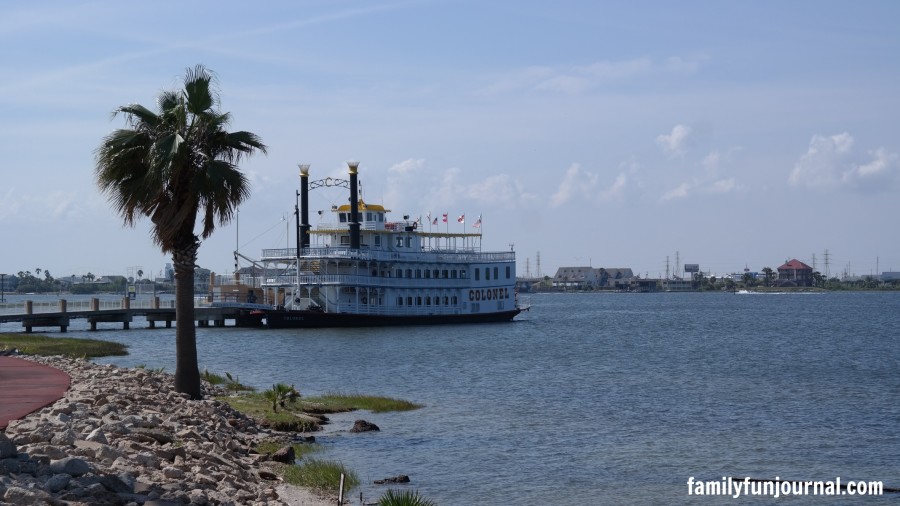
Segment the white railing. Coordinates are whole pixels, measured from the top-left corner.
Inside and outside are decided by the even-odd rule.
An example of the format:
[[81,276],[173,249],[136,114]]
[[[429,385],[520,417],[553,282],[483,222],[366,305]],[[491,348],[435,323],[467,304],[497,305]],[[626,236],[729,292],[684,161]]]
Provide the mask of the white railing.
[[[31,301],[32,314],[63,312],[60,300],[65,300],[65,312],[90,311],[94,309],[91,300],[79,299],[75,300],[62,299],[55,301]],[[14,315],[27,314],[27,301],[16,301],[18,302],[0,303],[0,315]],[[110,310],[125,309],[124,301],[120,300],[102,300],[98,300],[97,310]],[[131,309],[153,309],[154,299],[131,300],[129,305]],[[160,301],[159,308],[174,308],[174,300]]]
[[[515,261],[515,252],[487,252],[448,250],[439,250],[403,253],[386,251],[356,250],[338,247],[312,247],[302,249],[301,260],[326,260],[331,258],[360,260],[365,261],[382,261],[432,263],[490,263]],[[261,261],[287,261],[296,259],[296,248],[281,248],[279,249],[263,249]]]

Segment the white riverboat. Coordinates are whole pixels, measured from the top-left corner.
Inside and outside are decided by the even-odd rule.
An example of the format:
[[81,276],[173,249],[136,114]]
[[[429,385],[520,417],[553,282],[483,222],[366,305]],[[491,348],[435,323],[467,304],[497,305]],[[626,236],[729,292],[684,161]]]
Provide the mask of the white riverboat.
[[[523,308],[518,305],[516,289],[515,251],[481,252],[481,228],[461,232],[439,231],[448,219],[446,213],[441,224],[425,226],[405,215],[401,221],[389,221],[388,210],[381,205],[369,204],[359,197],[356,162],[349,164],[349,181],[330,178],[309,182],[309,166],[301,165],[299,201],[297,212],[297,248],[263,249],[261,261],[268,266],[275,265],[278,275],[265,277],[262,288],[280,291],[283,303],[272,309],[261,310],[266,325],[273,328],[404,325],[511,321]],[[349,188],[349,204],[332,207],[333,221],[313,227],[309,224],[308,190],[325,186]]]

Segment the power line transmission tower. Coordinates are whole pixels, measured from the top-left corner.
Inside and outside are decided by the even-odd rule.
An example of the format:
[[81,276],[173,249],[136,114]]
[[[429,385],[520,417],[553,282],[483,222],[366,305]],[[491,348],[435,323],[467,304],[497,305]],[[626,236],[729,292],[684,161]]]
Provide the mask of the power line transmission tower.
[[829,251],[826,249],[824,253],[825,261],[824,259],[825,265],[825,275],[826,279],[830,279],[830,258]]

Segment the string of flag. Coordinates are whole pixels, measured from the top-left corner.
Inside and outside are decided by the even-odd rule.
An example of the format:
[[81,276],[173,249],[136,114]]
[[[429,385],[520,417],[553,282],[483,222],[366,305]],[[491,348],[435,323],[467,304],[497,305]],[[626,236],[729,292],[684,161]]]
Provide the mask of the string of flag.
[[[449,213],[446,212],[441,214],[440,217],[436,216],[432,217],[432,213],[427,211],[425,222],[433,226],[437,226],[439,223],[439,218],[441,222],[449,225]],[[481,228],[482,224],[482,217],[479,213],[479,215],[472,225],[473,228]],[[456,221],[461,224],[465,224],[465,214],[462,214],[457,217]],[[421,217],[416,221],[421,223]]]

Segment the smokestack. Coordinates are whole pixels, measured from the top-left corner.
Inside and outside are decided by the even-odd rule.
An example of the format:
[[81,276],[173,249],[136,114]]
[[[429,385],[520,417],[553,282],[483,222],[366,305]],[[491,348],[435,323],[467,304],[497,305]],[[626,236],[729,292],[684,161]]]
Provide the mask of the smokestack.
[[350,237],[350,249],[360,249],[360,226],[358,212],[358,190],[357,175],[358,161],[352,161],[348,163],[350,178],[350,221],[349,225]]
[[301,208],[300,223],[298,229],[298,256],[300,253],[300,248],[308,248],[310,245],[310,240],[309,231],[311,227],[309,223],[308,208],[308,185],[309,169],[310,165],[306,164],[299,165],[300,173],[300,202]]

